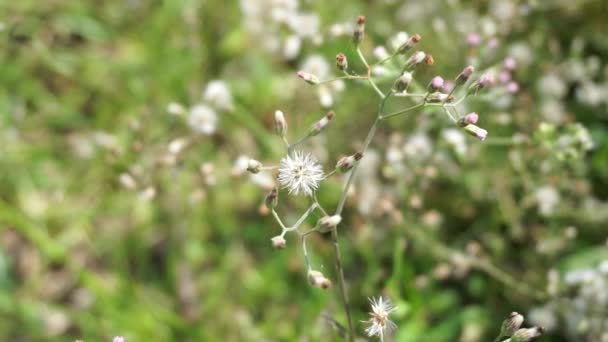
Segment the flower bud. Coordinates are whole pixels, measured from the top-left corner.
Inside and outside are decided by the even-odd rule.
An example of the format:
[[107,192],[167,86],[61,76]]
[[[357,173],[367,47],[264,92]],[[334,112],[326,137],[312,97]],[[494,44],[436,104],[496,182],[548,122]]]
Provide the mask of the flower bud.
[[432,55],[429,54],[428,53],[424,59],[425,64],[430,66],[433,65],[434,65],[434,59]]
[[287,127],[288,129],[287,123],[285,119],[284,114],[282,111],[278,110],[276,112],[275,110],[274,121],[275,132],[280,136],[285,136],[287,132]]
[[472,112],[465,115],[465,116],[458,120],[458,125],[462,127],[464,127],[470,124],[476,124],[478,121],[478,114],[474,112]]
[[439,76],[435,76],[430,82],[428,87],[429,91],[436,91],[442,89],[444,85],[444,80],[443,78]]
[[395,81],[394,88],[397,92],[401,92],[405,91],[408,87],[413,78],[411,73],[407,72],[405,72]]
[[404,54],[408,51],[416,44],[421,40],[421,36],[419,34],[415,34],[399,47],[397,51],[398,54]]
[[341,221],[342,219],[340,215],[334,215],[332,216],[325,216],[318,220],[317,225],[319,232],[324,233],[328,232],[335,228]]
[[480,140],[480,141],[484,141],[487,137],[488,133],[486,130],[479,127],[473,124],[469,124],[464,127],[464,128],[467,133]]
[[493,74],[489,73],[483,73],[478,80],[473,83],[469,89],[469,92],[476,92],[482,89],[487,88],[494,84],[494,78]]
[[332,285],[330,280],[325,277],[321,272],[313,270],[309,270],[308,275],[308,280],[310,284],[311,285],[318,288],[324,289],[328,289]]
[[286,246],[286,241],[283,236],[280,235],[273,237],[271,240],[273,248],[278,249],[284,249]]
[[544,332],[544,328],[542,327],[533,327],[531,328],[523,328],[518,330],[513,334],[511,338],[511,342],[526,342],[530,341],[534,338],[541,336]]
[[417,51],[407,60],[406,64],[406,68],[411,68],[421,63],[426,60],[427,54],[422,51]]
[[336,65],[339,70],[344,71],[348,68],[348,62],[346,56],[342,53],[340,53],[336,55]]
[[306,82],[310,84],[315,85],[319,83],[320,82],[317,76],[313,74],[309,73],[305,71],[298,71],[297,74],[297,76],[304,80]]
[[255,174],[259,173],[262,166],[262,163],[254,159],[249,159],[247,167],[247,171],[248,171],[251,173]]
[[359,16],[357,20],[357,24],[353,35],[353,41],[357,47],[360,43],[361,43],[364,38],[365,32],[365,24],[366,20],[365,16]]
[[455,81],[455,82],[457,85],[461,85],[467,82],[469,78],[470,78],[474,71],[474,67],[472,66],[467,66],[457,77]]
[[427,102],[432,103],[436,103],[447,102],[449,103],[453,101],[454,97],[451,95],[446,94],[439,92],[434,92],[430,94],[429,94],[426,100]]
[[322,118],[311,126],[309,133],[310,136],[315,136],[322,132],[329,123],[333,118],[335,116],[335,112],[334,111],[330,111]]
[[275,187],[266,195],[265,200],[265,204],[268,209],[272,209],[276,207],[278,204],[278,191],[276,187]]
[[521,326],[524,320],[524,317],[520,314],[516,312],[512,312],[507,319],[504,320],[501,327],[501,335],[504,336],[512,336]]
[[360,160],[361,159],[363,155],[361,152],[358,152],[352,155],[343,157],[339,159],[336,165],[336,169],[343,173],[347,172],[353,168],[356,162]]

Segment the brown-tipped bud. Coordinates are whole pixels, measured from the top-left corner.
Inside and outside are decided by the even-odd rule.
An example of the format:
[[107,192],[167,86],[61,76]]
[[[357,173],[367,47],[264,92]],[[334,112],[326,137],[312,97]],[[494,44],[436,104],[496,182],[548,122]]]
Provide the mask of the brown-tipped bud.
[[280,235],[273,237],[271,240],[273,248],[278,249],[284,249],[286,246],[286,241],[282,235]]
[[404,72],[395,82],[393,87],[397,92],[401,92],[406,91],[413,78],[412,74],[408,72]]
[[323,289],[328,289],[332,285],[331,281],[324,276],[321,272],[313,270],[309,270],[308,275],[308,280],[311,286],[312,286]]
[[353,35],[353,40],[354,44],[358,46],[361,43],[364,38],[365,32],[365,24],[366,20],[365,16],[359,16],[357,20],[357,24]]
[[432,55],[428,54],[427,54],[424,60],[426,65],[430,65],[429,66],[434,64],[434,59]]
[[491,87],[494,83],[494,77],[492,73],[485,73],[481,75],[479,79],[472,84],[469,89],[469,93],[475,93],[480,90]]
[[467,133],[481,141],[483,141],[486,139],[488,134],[487,130],[481,128],[475,125],[471,124],[464,126],[464,129]]
[[336,165],[336,169],[343,173],[350,171],[354,166],[356,162],[360,160],[361,159],[363,155],[361,152],[358,152],[352,155],[343,157],[339,159]]
[[343,54],[345,53],[340,53],[336,55],[336,65],[339,70],[344,71],[348,68],[348,62],[346,56]]
[[334,111],[330,111],[321,119],[312,125],[309,131],[309,135],[311,136],[315,136],[322,132],[329,123],[334,117],[335,116],[335,112]]
[[406,68],[411,68],[421,63],[426,60],[427,56],[423,51],[417,51],[407,60],[406,64]]
[[332,216],[325,216],[318,220],[317,225],[319,232],[324,233],[328,232],[334,229],[340,223],[342,219],[340,215],[334,215]]
[[467,66],[457,77],[455,81],[456,85],[461,85],[467,82],[471,76],[474,72],[474,67],[472,66]]
[[405,54],[408,51],[421,40],[421,36],[418,34],[416,34],[411,37],[404,43],[398,48],[397,53],[401,54]]
[[263,166],[262,163],[254,159],[249,159],[247,167],[247,171],[248,171],[251,173],[255,174],[259,173],[262,166]]
[[504,336],[511,336],[520,328],[523,323],[524,319],[523,315],[520,314],[516,312],[512,312],[507,319],[504,320],[501,327],[501,335]]
[[465,116],[458,120],[458,125],[462,127],[464,127],[470,124],[476,124],[478,121],[479,117],[477,113],[473,112],[466,114]]
[[282,137],[286,135],[288,126],[284,116],[283,112],[279,110],[275,111],[274,119],[274,123],[275,131],[278,135]]
[[531,328],[523,328],[518,330],[513,334],[511,338],[511,342],[526,342],[530,341],[534,338],[541,336],[544,332],[544,328],[542,327],[533,327]]
[[265,204],[268,209],[272,209],[276,207],[278,204],[278,191],[276,187],[275,187],[266,195],[265,200]]
[[313,74],[309,73],[305,71],[298,71],[297,74],[297,76],[304,80],[306,82],[310,84],[315,85],[319,83],[320,82],[317,76]]

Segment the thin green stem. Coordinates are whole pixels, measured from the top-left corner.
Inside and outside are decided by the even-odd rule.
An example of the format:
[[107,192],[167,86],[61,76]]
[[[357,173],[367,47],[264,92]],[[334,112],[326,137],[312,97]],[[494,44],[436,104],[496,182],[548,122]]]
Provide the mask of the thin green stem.
[[384,120],[389,118],[407,113],[422,107],[423,107],[429,104],[423,103],[418,104],[408,108],[380,116],[379,118],[380,120]]
[[504,336],[501,334],[500,334],[495,338],[494,342],[501,342],[501,338]]
[[348,75],[325,80],[319,82],[314,85],[319,85],[328,83],[333,82],[338,80],[351,79],[365,79],[368,77],[362,76],[352,75],[348,74]]

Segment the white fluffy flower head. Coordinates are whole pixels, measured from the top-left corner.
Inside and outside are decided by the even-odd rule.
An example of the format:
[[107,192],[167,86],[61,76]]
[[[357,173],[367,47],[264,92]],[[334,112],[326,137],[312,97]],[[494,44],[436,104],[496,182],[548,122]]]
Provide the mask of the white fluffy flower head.
[[372,298],[369,299],[372,307],[372,312],[369,313],[370,319],[367,321],[370,325],[365,331],[370,337],[375,336],[379,336],[382,340],[385,335],[396,328],[396,324],[389,319],[390,312],[391,313],[397,309],[388,299],[383,299],[383,297],[379,297],[378,299]]
[[208,106],[203,104],[199,104],[192,107],[189,114],[188,119],[188,123],[191,127],[193,129],[198,132],[206,135],[210,135],[215,132],[218,119],[216,113],[213,109]]
[[300,151],[295,151],[292,155],[288,155],[280,161],[278,179],[282,188],[288,189],[289,193],[297,195],[301,192],[310,197],[316,191],[319,185],[320,181],[324,179],[323,171],[321,166],[314,157],[309,154],[304,153]]

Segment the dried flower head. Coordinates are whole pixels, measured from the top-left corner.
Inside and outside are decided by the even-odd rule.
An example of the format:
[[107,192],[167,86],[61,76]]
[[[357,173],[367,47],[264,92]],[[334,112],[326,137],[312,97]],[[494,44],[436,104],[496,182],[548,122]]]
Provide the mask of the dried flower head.
[[388,299],[383,299],[383,297],[379,297],[378,299],[372,298],[369,299],[372,307],[372,312],[369,313],[370,317],[369,321],[365,321],[371,325],[364,330],[370,337],[375,336],[380,336],[382,338],[396,328],[396,324],[389,319],[390,312],[391,313],[397,309]]
[[303,193],[308,196],[312,196],[313,192],[318,188],[320,181],[324,179],[323,171],[321,166],[313,156],[300,151],[296,151],[281,160],[279,168],[278,180],[282,187],[288,190],[290,194],[296,195]]

